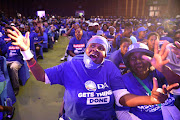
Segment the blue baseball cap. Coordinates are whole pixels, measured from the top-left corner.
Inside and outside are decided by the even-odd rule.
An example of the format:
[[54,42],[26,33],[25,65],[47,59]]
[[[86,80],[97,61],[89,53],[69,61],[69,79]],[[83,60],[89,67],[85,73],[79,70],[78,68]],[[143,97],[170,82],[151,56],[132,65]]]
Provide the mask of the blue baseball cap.
[[138,33],[142,31],[146,31],[148,29],[144,27],[141,27],[137,29],[137,31]]
[[129,67],[129,63],[128,59],[131,53],[140,52],[142,52],[147,53],[145,54],[151,57],[153,57],[154,53],[153,52],[149,50],[148,46],[143,43],[134,43],[129,46],[127,51],[123,58],[124,64],[127,66],[125,67]]
[[163,26],[159,26],[156,30],[156,31],[160,29],[164,30],[164,27]]

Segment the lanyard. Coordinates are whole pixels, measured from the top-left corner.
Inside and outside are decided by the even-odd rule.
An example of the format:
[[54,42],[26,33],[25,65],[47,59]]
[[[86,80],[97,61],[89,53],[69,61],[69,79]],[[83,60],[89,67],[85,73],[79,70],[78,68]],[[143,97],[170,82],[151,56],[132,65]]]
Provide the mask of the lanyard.
[[[133,73],[134,76],[137,80],[143,87],[149,94],[150,95],[151,95],[151,91],[143,82],[143,81],[134,74]],[[161,107],[161,104],[159,104],[157,105]]]

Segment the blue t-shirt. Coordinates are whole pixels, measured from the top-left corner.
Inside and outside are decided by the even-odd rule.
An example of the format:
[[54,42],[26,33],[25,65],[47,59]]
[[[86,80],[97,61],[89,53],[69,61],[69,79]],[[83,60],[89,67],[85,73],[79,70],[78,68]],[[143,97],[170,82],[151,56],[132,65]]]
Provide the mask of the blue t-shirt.
[[7,47],[5,42],[1,37],[0,40],[0,49],[2,52],[3,57],[5,55],[7,51]]
[[142,39],[140,39],[137,35],[136,40],[137,38],[137,42],[141,42],[146,39],[148,39],[146,37]]
[[119,35],[116,39],[116,46],[118,50],[120,47],[120,42],[123,38],[127,38],[124,36],[121,35],[123,34]]
[[36,33],[34,32],[30,32],[30,37],[29,35],[30,39],[30,50],[31,50],[35,51],[34,38],[36,35]]
[[96,35],[97,34],[92,31],[91,31],[89,32],[88,33],[88,40],[92,38],[92,37]]
[[2,39],[7,43],[11,41],[11,38],[6,35],[4,35],[3,34]]
[[105,60],[104,62],[99,68],[95,69],[87,69],[84,64],[85,63],[81,60],[73,60],[68,62],[62,63],[61,64],[45,70],[46,73],[52,85],[55,84],[59,84],[64,86],[65,88],[64,99],[65,105],[64,103],[65,114],[66,118],[70,118],[74,120],[87,119],[97,120],[98,119],[108,120],[112,120],[114,116],[115,115],[113,106],[115,101],[114,98],[112,91],[120,89],[124,89],[124,84],[122,80],[121,79],[121,75],[119,71],[115,65],[110,61],[109,60]]
[[24,63],[23,58],[23,57],[20,52],[20,47],[15,45],[10,44],[13,42],[9,42],[7,45],[7,61],[17,61],[21,63],[22,65]]
[[[134,107],[117,107],[116,105],[116,110],[118,111],[129,110],[130,113],[132,113],[138,117],[143,120],[163,120],[162,112],[161,107],[156,104],[157,105],[142,105]],[[150,95],[148,93],[143,87],[137,80],[133,75],[131,72],[130,73],[124,74],[122,77],[122,78],[127,89],[130,93],[142,96]],[[145,85],[151,90],[153,89],[153,77],[156,77],[158,81],[158,84],[159,88],[162,88],[162,85],[167,83],[165,78],[161,73],[156,70],[155,70],[151,72],[150,72],[148,77],[146,79],[142,80]],[[175,99],[173,97],[169,97],[166,101],[166,102],[160,105],[165,105],[169,106],[174,105],[174,103]]]
[[68,46],[68,50],[74,51],[72,52],[77,55],[79,54],[83,54],[85,50],[87,42],[87,40],[83,37],[82,36],[81,40],[77,40],[76,37],[73,37],[70,41]]
[[116,66],[119,70],[120,70],[121,74],[125,74],[126,73],[128,69],[125,65],[123,61],[123,57],[122,56],[120,48],[119,50],[114,51],[110,56],[110,58],[109,58]]

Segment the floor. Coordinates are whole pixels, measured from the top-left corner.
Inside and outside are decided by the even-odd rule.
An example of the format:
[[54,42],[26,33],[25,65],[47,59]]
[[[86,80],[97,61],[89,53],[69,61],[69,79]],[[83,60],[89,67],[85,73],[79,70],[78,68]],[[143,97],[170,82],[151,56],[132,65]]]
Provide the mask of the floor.
[[[14,105],[16,109],[14,115],[13,120],[58,120],[58,114],[63,97],[64,89],[64,87],[59,85],[55,85],[51,86],[52,85],[46,85],[42,82],[37,81],[31,73],[31,77],[30,77],[25,85],[20,87],[20,90],[18,95],[16,96],[17,100],[15,104]],[[38,63],[45,69],[51,67],[52,67],[61,63],[60,58],[63,57],[66,47],[69,42],[69,40],[65,37],[60,37],[58,41],[54,44],[54,48],[53,49],[43,53],[44,57],[44,59],[42,60],[38,60]]]

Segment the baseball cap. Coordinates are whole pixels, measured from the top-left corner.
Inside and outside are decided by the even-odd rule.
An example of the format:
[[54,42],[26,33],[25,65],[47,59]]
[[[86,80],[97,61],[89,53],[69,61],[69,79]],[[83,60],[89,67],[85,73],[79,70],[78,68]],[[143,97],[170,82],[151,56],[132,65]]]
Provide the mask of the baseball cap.
[[93,23],[91,21],[88,26],[91,27],[93,26]]
[[93,26],[97,26],[95,25],[99,26],[99,23],[95,22],[94,24],[93,22]]
[[149,50],[148,46],[143,43],[134,43],[129,46],[127,51],[123,58],[124,63],[128,68],[129,66],[129,64],[128,59],[130,54],[136,52],[142,52],[147,53],[145,54],[151,57],[153,57],[154,53],[153,52]]
[[146,31],[148,29],[144,27],[141,27],[137,29],[137,31],[138,33],[142,31]]
[[11,26],[15,26],[15,24],[13,23],[10,24]]
[[156,31],[160,29],[164,30],[164,27],[163,26],[159,26],[156,30]]

